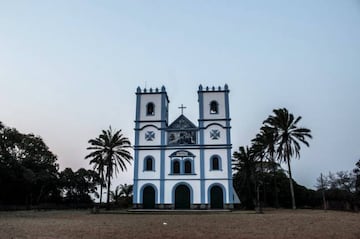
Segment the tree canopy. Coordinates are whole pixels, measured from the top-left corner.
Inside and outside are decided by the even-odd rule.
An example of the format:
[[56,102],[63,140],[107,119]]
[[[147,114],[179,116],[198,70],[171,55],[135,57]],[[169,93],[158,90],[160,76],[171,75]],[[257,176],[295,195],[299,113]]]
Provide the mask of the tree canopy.
[[92,203],[93,201],[91,194],[95,192],[96,186],[99,181],[98,174],[92,170],[88,170],[81,168],[74,173],[72,169],[66,168],[60,173],[56,155],[52,153],[41,137],[33,134],[27,134],[21,133],[17,130],[6,126],[0,121],[0,206],[13,205],[24,205],[28,208],[42,204],[47,204]]

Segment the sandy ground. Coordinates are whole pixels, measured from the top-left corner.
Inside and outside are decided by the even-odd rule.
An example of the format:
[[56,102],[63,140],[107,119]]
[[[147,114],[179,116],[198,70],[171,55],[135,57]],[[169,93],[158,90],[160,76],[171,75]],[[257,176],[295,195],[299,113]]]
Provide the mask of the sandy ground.
[[226,213],[186,214],[182,215],[176,214],[125,214],[121,213],[107,214],[92,214],[88,211],[32,211],[10,212],[0,212],[0,239],[23,238],[56,239],[65,238],[105,239],[110,238],[360,238],[360,213],[305,210],[270,210],[262,214],[256,214],[252,212],[243,212],[239,211]]

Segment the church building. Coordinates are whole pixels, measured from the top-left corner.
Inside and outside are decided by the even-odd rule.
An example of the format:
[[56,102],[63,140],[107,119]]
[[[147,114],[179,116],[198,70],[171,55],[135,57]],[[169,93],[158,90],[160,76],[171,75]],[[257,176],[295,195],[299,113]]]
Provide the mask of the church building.
[[227,84],[223,87],[208,87],[204,88],[201,84],[198,89],[198,98],[199,116],[197,124],[190,121],[183,113],[183,105],[181,108],[181,115],[173,122],[168,122],[169,100],[165,87],[153,89],[145,89],[137,88],[136,95],[135,136],[134,153],[134,187],[133,204],[135,209],[229,209],[233,208],[234,201],[237,197],[233,189],[231,163],[231,152],[229,98],[229,90]]

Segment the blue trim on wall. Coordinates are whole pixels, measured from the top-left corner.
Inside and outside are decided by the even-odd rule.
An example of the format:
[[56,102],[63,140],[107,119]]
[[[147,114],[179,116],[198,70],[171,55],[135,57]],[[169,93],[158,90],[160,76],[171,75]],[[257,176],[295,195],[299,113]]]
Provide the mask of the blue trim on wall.
[[[139,202],[138,195],[138,176],[139,152],[138,150],[134,150],[134,175],[133,194],[133,203],[136,204]],[[140,118],[141,102],[141,93],[140,95],[141,90],[139,86],[137,89],[136,98],[136,113],[135,118],[136,120],[135,125],[135,129],[138,129],[140,124],[139,122],[138,122]],[[135,130],[135,147],[139,146],[139,136],[140,132],[137,130]]]
[[144,125],[144,126],[138,129],[135,129],[139,131],[144,129],[148,127],[153,127],[157,129],[157,130],[161,130],[162,129],[153,124],[147,124],[149,125]]
[[200,84],[198,93],[199,109],[199,127],[200,129],[199,131],[200,156],[200,198],[201,204],[205,204],[205,183],[204,176],[205,178],[204,154],[204,126],[204,121],[203,123],[204,115],[204,106],[202,88],[202,84],[201,86]]
[[223,185],[219,183],[215,183],[211,184],[208,188],[207,193],[208,198],[207,198],[209,206],[210,206],[211,200],[211,191],[212,187],[217,186],[218,186],[222,189],[223,199],[223,204],[226,204],[227,203],[226,198],[226,190],[224,186],[225,185]]
[[211,123],[209,124],[205,127],[204,128],[206,129],[210,127],[210,126],[214,126],[214,125],[218,126],[222,128],[226,128],[226,126],[221,125],[223,124],[217,123],[213,122],[215,123]]
[[193,203],[194,205],[194,199],[193,201],[194,194],[193,189],[190,184],[189,184],[185,182],[179,182],[175,184],[172,189],[172,200],[171,200],[173,205],[175,205],[175,191],[178,186],[183,185],[187,186],[189,188],[190,192],[190,208]]
[[155,204],[159,204],[158,197],[158,192],[157,188],[154,184],[150,183],[147,183],[143,185],[140,190],[140,196],[139,203],[143,204],[143,192],[145,188],[145,187],[149,186],[153,187],[153,188],[155,192]]
[[[198,145],[191,147],[187,146],[181,148],[183,149],[192,150],[200,150],[201,148],[206,149],[230,149],[232,148],[231,145],[223,144],[208,144],[201,147]],[[158,150],[163,148],[169,150],[175,150],[179,149],[179,147],[171,146],[152,145],[151,145],[149,146],[141,146],[135,147],[134,145],[134,149],[154,150]]]
[[[161,134],[161,146],[165,146],[166,139],[165,130],[164,130],[167,126],[167,108],[168,100],[165,88],[166,87],[162,86],[161,91],[161,129],[162,127]],[[160,204],[164,204],[165,184],[165,151],[164,147],[161,148],[160,159]]]
[[[193,176],[198,174],[186,174],[182,175],[178,174],[169,174],[167,175],[179,176],[175,178],[167,178],[166,181],[183,181],[181,180],[190,181],[199,181],[199,178],[196,177],[192,178],[187,176]],[[219,177],[212,178],[208,177],[210,178],[206,178],[205,181],[215,181],[213,180],[220,181],[226,181],[228,180],[227,176],[226,178],[217,178]],[[159,181],[159,179],[149,178],[142,178],[137,181]]]
[[[231,159],[232,157],[231,152],[231,148],[228,148],[227,151],[227,156],[228,172],[228,176],[229,180],[228,181],[229,203],[232,204],[233,204],[233,189],[232,174]],[[229,86],[225,85],[225,98],[226,116],[227,120],[226,122],[227,130],[226,128],[227,138],[227,144],[231,145],[230,125],[230,118],[229,99],[229,92],[228,87]]]

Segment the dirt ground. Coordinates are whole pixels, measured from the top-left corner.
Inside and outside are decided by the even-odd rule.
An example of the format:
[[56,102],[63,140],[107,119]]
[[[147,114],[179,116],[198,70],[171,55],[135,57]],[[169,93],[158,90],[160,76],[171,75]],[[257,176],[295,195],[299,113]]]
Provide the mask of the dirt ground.
[[314,210],[269,210],[262,214],[256,214],[252,212],[237,211],[224,213],[180,214],[127,214],[123,213],[103,214],[92,214],[88,211],[31,211],[9,212],[0,212],[0,239],[30,238],[47,239],[72,238],[100,239],[115,238],[231,238],[360,238],[360,213],[330,211],[326,212]]

